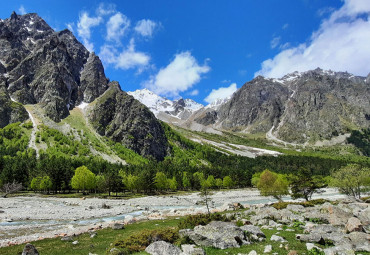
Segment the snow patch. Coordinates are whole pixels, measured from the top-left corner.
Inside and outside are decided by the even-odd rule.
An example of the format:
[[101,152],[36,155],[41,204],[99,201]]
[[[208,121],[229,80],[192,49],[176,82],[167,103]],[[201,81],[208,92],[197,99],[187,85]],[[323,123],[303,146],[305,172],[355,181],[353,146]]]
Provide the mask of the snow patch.
[[85,102],[81,102],[81,104],[77,106],[77,107],[81,109],[85,109],[89,104]]
[[41,30],[35,30],[39,33],[43,33],[45,31]]
[[34,29],[31,28],[26,26],[25,28],[29,31],[27,32],[30,32]]
[[18,102],[12,97],[10,97],[11,101],[16,102]]

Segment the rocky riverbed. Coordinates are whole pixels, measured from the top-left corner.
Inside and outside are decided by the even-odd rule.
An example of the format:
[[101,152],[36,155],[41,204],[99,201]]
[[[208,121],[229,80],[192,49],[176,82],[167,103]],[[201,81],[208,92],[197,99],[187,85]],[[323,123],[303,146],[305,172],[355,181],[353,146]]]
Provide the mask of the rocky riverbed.
[[[163,196],[153,196],[123,200],[124,199],[109,199],[89,198],[85,199],[73,198],[40,197],[36,196],[26,197],[0,198],[0,247],[63,235],[69,235],[82,233],[94,229],[104,228],[109,226],[116,221],[122,221],[129,223],[140,220],[160,219],[170,216],[180,216],[205,212],[205,207],[200,204],[201,199],[198,192],[185,195]],[[212,199],[213,205],[211,209],[217,211],[227,209],[227,204],[238,203],[250,205],[253,204],[264,204],[274,202],[274,199],[260,196],[258,190],[252,189],[241,189],[239,190],[219,191],[212,194]],[[344,197],[332,189],[327,189],[324,193],[316,196],[314,198],[336,199]],[[285,197],[286,201],[291,198]]]

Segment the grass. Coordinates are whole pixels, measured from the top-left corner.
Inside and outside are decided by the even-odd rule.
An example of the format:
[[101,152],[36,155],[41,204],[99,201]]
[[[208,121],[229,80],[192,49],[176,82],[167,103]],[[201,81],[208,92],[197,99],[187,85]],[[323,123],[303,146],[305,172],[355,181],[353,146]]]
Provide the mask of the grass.
[[[90,253],[102,255],[106,253],[109,248],[111,243],[129,236],[134,233],[146,229],[152,230],[153,229],[160,229],[166,227],[176,227],[179,221],[178,219],[167,219],[169,220],[148,221],[127,225],[125,229],[119,230],[105,229],[97,231],[97,236],[93,238],[90,238],[90,234],[86,233],[73,238],[74,241],[78,240],[78,244],[74,245],[70,242],[62,241],[58,238],[47,239],[31,242],[36,248],[41,255],[63,255],[67,254],[80,255],[86,255]],[[24,244],[18,245],[8,247],[0,248],[0,254],[5,255],[14,255],[21,254],[24,246]]]

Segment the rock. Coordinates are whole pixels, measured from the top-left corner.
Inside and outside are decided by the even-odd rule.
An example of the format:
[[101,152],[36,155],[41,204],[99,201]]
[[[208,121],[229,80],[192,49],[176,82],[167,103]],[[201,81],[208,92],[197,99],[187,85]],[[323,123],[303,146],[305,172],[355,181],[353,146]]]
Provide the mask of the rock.
[[349,217],[347,224],[345,226],[347,232],[362,231],[363,231],[363,227],[361,222],[358,218],[352,217],[350,219]]
[[272,241],[283,242],[287,242],[284,238],[276,235],[272,235],[270,239]]
[[197,245],[204,246],[210,246],[221,249],[232,248],[239,248],[242,244],[246,243],[244,232],[241,228],[237,227],[234,223],[214,221],[205,226],[196,226],[193,231],[189,234],[189,238],[194,241]]
[[287,255],[298,255],[298,252],[296,250],[293,250],[289,251]]
[[351,246],[349,245],[339,245],[337,246],[336,246],[324,249],[324,251],[325,255],[355,255],[355,253]]
[[262,232],[258,226],[250,225],[245,225],[240,227],[242,230],[257,236],[257,237],[261,237],[266,238],[265,234]]
[[248,255],[257,255],[257,252],[254,250],[253,250],[249,252]]
[[117,230],[124,229],[124,225],[125,224],[116,222],[111,224],[111,228],[114,230]]
[[27,243],[24,248],[22,254],[23,255],[39,255],[38,251],[37,250],[32,244],[28,243]]
[[184,244],[186,245],[181,245],[182,252],[181,255],[205,255],[205,254],[204,250],[200,247],[196,247],[195,245]]
[[306,243],[306,247],[308,251],[309,251],[315,248],[319,250],[323,250],[315,245],[316,244],[310,243]]
[[272,245],[266,245],[264,248],[264,253],[270,253],[272,250]]
[[145,250],[148,253],[152,255],[179,255],[181,254],[181,250],[177,247],[170,243],[163,241],[156,241],[148,246]]
[[73,241],[73,238],[70,236],[65,236],[61,238],[61,241]]
[[301,205],[289,204],[286,209],[294,212],[303,212],[305,211],[305,207],[304,207]]
[[134,222],[134,217],[132,215],[128,215],[126,216],[125,216],[124,220],[123,220],[125,224],[130,224]]
[[112,250],[111,248],[109,252],[112,253],[117,253],[117,255],[120,251],[120,250],[116,248],[112,248]]
[[97,235],[97,233],[95,232],[91,234],[90,237],[91,238],[95,238]]
[[351,240],[351,244],[354,246],[354,250],[359,252],[360,251],[365,251],[370,252],[370,241],[369,243],[370,238],[370,234],[368,234],[361,232],[352,232],[348,234],[348,238]]
[[72,242],[73,245],[77,245],[79,243],[77,240],[75,241]]

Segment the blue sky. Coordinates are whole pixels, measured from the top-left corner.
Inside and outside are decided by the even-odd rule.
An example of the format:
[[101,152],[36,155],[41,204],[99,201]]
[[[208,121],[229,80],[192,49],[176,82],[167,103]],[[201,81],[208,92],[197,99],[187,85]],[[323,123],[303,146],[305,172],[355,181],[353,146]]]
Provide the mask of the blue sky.
[[123,90],[130,91],[146,87],[161,95],[172,99],[182,97],[191,98],[201,103],[206,104],[214,99],[228,95],[259,74],[270,77],[279,77],[296,70],[303,71],[319,67],[336,71],[346,71],[365,76],[370,72],[370,23],[369,19],[370,5],[368,0],[325,1],[319,0],[255,0],[206,0],[116,1],[43,1],[39,0],[27,1],[1,1],[0,19],[8,18],[13,10],[19,13],[37,12],[53,29],[60,30],[70,28],[78,39],[90,50],[94,51],[103,61],[107,77],[119,81]]

